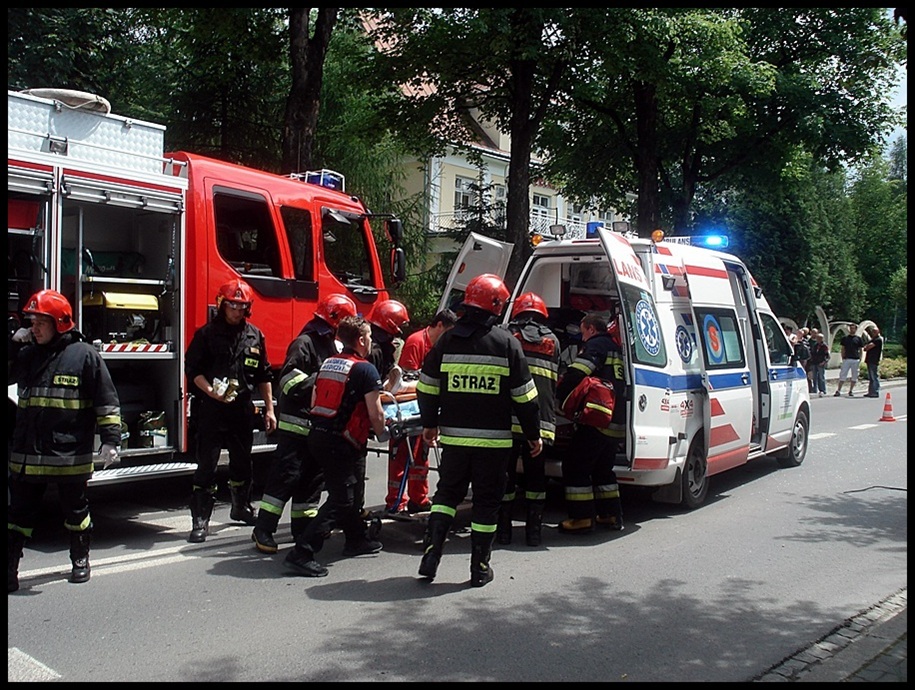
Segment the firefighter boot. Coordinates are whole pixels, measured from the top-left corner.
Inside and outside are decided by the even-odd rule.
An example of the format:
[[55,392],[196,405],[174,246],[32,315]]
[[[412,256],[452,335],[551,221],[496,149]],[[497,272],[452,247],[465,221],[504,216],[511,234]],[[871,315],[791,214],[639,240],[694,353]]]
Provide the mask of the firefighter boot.
[[596,519],[597,524],[606,529],[614,531],[622,531],[624,527],[621,501],[617,498],[610,502],[608,513],[605,515],[598,515]]
[[249,481],[238,485],[230,485],[231,502],[230,519],[236,522],[241,522],[250,526],[254,526],[256,522],[254,510],[250,502],[251,484]]
[[70,578],[70,582],[75,583],[82,583],[87,582],[90,578],[90,569],[89,558],[91,537],[90,536],[90,530],[88,529],[79,532],[71,532],[70,557],[72,564],[72,569]]
[[16,592],[19,588],[18,573],[19,564],[23,554],[23,549],[26,539],[22,533],[15,530],[8,530],[8,593]]
[[196,543],[205,542],[207,535],[209,522],[215,502],[215,497],[205,490],[195,489],[192,495],[190,505],[193,523],[192,529],[187,540],[192,543]]
[[252,536],[256,549],[263,553],[272,554],[277,553],[278,546],[273,536],[278,526],[279,516],[264,510],[263,503],[261,508],[258,512]]
[[494,538],[494,534],[472,531],[471,537],[470,583],[472,587],[482,587],[493,580],[494,574],[490,564],[491,551]]
[[513,504],[510,502],[503,501],[500,506],[497,523],[496,537],[497,541],[500,545],[507,545],[512,543],[512,508]]
[[430,579],[434,579],[442,556],[443,548],[453,518],[441,513],[433,512],[429,519],[423,542],[423,557],[418,571],[420,576]]
[[539,502],[530,502],[527,507],[526,524],[525,528],[526,544],[533,547],[539,547],[541,543],[542,522],[543,504]]
[[303,516],[299,517],[291,517],[290,522],[290,528],[293,539],[296,540],[300,534],[304,533],[304,532],[313,519],[313,517],[307,516]]

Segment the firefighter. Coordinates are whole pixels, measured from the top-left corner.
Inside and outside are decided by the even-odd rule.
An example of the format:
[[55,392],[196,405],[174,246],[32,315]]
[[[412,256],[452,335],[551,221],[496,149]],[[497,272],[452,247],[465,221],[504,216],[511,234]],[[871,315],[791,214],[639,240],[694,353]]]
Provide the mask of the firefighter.
[[309,410],[315,377],[320,366],[327,358],[337,354],[335,340],[336,328],[343,317],[356,315],[356,305],[347,295],[334,293],[323,298],[317,304],[314,315],[288,347],[285,360],[279,376],[277,445],[261,501],[252,537],[257,549],[264,553],[276,553],[278,548],[273,536],[287,501],[292,497],[291,514],[291,529],[294,538],[317,513],[323,485],[323,477],[318,462],[309,454],[307,440],[311,426]]
[[256,520],[250,501],[252,473],[252,451],[256,410],[252,397],[256,386],[264,401],[264,424],[267,434],[277,427],[272,395],[272,378],[263,332],[248,321],[252,313],[253,290],[244,280],[233,279],[220,287],[216,296],[217,312],[214,319],[197,330],[186,352],[185,373],[195,395],[201,397],[197,409],[197,468],[194,474],[191,504],[192,528],[187,541],[194,543],[205,541],[215,501],[217,467],[222,447],[229,452],[230,519],[252,526]]
[[619,445],[625,434],[625,385],[622,353],[615,322],[609,329],[607,318],[596,311],[583,316],[580,324],[583,347],[558,384],[556,394],[558,401],[565,401],[579,382],[587,376],[594,376],[613,385],[616,403],[613,410],[612,420],[605,429],[577,423],[562,461],[562,470],[565,495],[569,519],[560,522],[560,530],[569,533],[582,533],[591,531],[596,523],[610,530],[623,530],[622,510],[617,479],[613,468]]
[[118,396],[105,362],[99,353],[75,327],[70,303],[60,292],[45,289],[36,293],[27,302],[23,313],[31,316],[31,328],[20,328],[14,333],[8,346],[8,384],[17,383],[18,408],[10,445],[9,466],[10,502],[8,508],[8,592],[19,590],[18,567],[25,542],[32,535],[48,484],[55,483],[64,513],[64,525],[70,533],[71,582],[82,583],[90,579],[89,553],[92,524],[86,490],[94,468],[93,446],[96,429],[101,443],[101,460],[105,468],[118,458],[121,422]]
[[377,369],[366,358],[371,349],[372,338],[370,325],[361,317],[345,317],[338,326],[337,334],[344,347],[340,354],[325,360],[317,375],[313,391],[313,404],[311,409],[312,429],[307,441],[312,455],[320,460],[324,474],[327,496],[316,516],[296,539],[295,546],[286,557],[285,566],[296,574],[311,577],[324,577],[329,570],[314,558],[322,548],[327,534],[336,526],[342,527],[345,539],[342,555],[348,557],[377,553],[383,548],[380,542],[367,538],[356,497],[360,459],[364,458],[370,430],[381,440],[387,436],[384,415],[380,397],[382,385]]
[[512,415],[516,416],[533,458],[542,451],[536,384],[532,379],[520,342],[504,329],[494,327],[510,295],[503,281],[493,274],[483,274],[472,279],[466,287],[462,307],[463,313],[453,328],[442,335],[425,359],[417,389],[424,441],[431,446],[441,444],[443,448],[436,490],[424,539],[419,575],[430,580],[436,576],[446,538],[460,504],[472,487],[470,585],[479,588],[493,579],[490,557],[513,444]]
[[[508,325],[509,332],[518,339],[524,351],[532,377],[537,387],[540,410],[540,433],[545,445],[552,445],[556,433],[555,392],[559,367],[560,344],[557,337],[545,323],[549,315],[546,305],[540,296],[531,291],[517,297],[512,308],[512,319]],[[498,544],[510,544],[512,537],[512,507],[516,495],[517,473],[517,459],[521,458],[524,477],[524,494],[526,505],[526,545],[535,547],[541,545],[542,516],[546,498],[546,477],[543,457],[532,458],[516,416],[512,424],[512,430],[515,435],[513,454],[508,466],[506,489],[501,503],[497,532]]]

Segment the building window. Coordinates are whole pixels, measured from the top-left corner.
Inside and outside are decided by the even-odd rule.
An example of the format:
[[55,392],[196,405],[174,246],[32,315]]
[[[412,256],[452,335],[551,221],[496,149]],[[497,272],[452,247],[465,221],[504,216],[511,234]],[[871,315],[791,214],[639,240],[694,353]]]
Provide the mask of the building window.
[[456,176],[455,181],[454,208],[456,213],[462,209],[468,209],[475,205],[476,193],[474,189],[476,182],[473,178],[469,178]]
[[534,193],[532,196],[532,205],[531,210],[534,215],[547,216],[550,214],[551,202],[551,198],[545,195]]

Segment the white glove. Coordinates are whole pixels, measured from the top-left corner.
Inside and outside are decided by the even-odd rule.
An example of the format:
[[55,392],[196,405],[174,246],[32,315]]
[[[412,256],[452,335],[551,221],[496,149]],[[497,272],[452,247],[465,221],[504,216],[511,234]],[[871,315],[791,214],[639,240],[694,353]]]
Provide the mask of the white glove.
[[100,451],[100,457],[102,461],[102,469],[106,469],[119,459],[119,452],[117,447],[111,444],[102,444]]
[[389,372],[388,376],[386,389],[394,395],[402,389],[403,385],[402,375],[403,375],[401,367],[395,364]]
[[12,338],[13,342],[22,343],[26,343],[32,341],[31,330],[28,328],[21,327],[13,334]]

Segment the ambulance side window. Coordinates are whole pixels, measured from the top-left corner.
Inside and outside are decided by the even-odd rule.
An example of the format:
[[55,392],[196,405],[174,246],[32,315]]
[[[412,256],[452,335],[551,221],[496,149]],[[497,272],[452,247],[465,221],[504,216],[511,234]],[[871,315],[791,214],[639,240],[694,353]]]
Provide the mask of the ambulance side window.
[[732,309],[718,308],[695,308],[702,349],[707,370],[741,368],[745,366],[745,356],[736,313]]
[[793,347],[788,341],[785,335],[784,330],[778,321],[771,314],[759,313],[760,320],[768,351],[770,364],[788,364],[790,355],[793,353]]

